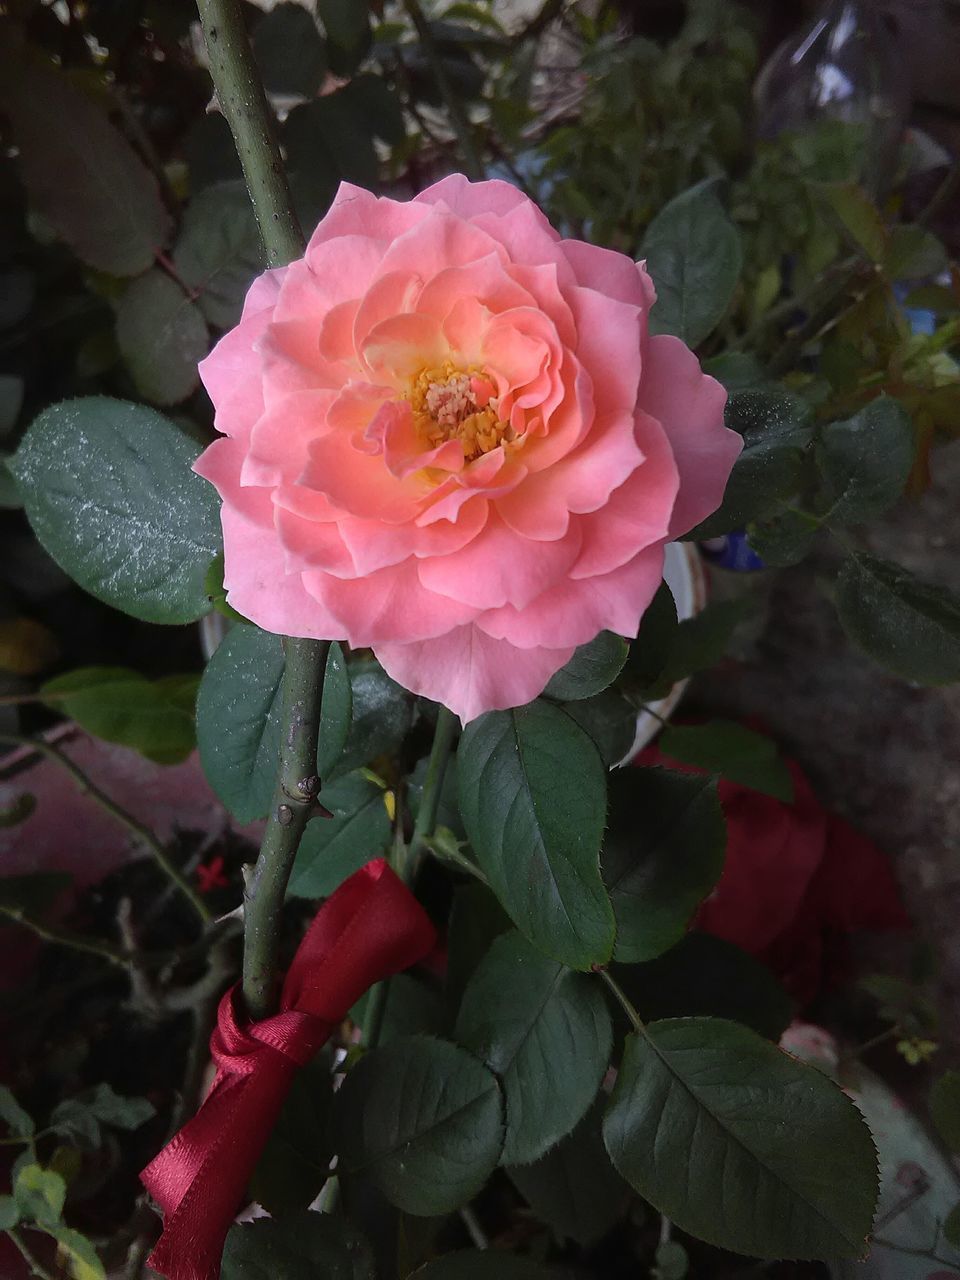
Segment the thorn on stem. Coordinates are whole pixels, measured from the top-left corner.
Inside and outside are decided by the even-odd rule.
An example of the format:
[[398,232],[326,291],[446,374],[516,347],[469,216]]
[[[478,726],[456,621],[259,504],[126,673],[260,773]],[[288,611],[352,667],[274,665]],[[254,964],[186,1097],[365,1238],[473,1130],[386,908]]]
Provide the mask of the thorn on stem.
[[293,811],[289,805],[282,804],[278,807],[276,816],[278,823],[282,826],[289,826],[293,820]]

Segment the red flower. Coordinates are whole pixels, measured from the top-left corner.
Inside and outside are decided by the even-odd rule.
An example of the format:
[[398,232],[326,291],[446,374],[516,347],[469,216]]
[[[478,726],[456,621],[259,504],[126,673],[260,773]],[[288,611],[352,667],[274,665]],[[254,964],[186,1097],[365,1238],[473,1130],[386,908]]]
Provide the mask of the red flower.
[[[764,962],[802,1005],[808,1004],[844,961],[846,935],[859,930],[891,930],[910,926],[888,858],[846,821],[824,810],[797,763],[788,761],[794,784],[794,801],[790,805],[722,778],[718,793],[727,820],[728,838],[725,868],[719,884],[697,913],[693,926],[735,944]],[[644,765],[658,764],[688,770],[650,747],[636,761]]]
[[224,872],[224,859],[222,855],[217,855],[208,862],[197,866],[196,871],[199,892],[203,894],[208,893],[217,888],[223,888],[229,886],[229,881]]

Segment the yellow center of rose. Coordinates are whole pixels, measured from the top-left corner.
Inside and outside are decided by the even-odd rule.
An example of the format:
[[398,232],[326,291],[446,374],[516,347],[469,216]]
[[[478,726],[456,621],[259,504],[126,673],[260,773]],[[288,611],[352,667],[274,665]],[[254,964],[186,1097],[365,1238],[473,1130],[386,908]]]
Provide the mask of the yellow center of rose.
[[515,432],[509,423],[500,420],[495,384],[482,369],[459,370],[449,359],[440,367],[424,369],[412,382],[409,398],[417,430],[427,447],[434,448],[452,439],[459,439],[463,446],[465,460],[470,461],[494,449],[503,442],[515,440]]

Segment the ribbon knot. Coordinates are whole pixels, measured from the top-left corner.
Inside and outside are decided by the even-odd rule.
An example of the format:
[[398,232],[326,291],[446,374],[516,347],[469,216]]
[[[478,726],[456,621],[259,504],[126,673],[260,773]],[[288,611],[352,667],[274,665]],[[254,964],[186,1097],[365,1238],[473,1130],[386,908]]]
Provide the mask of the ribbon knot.
[[383,860],[375,860],[353,875],[323,904],[303,940],[285,979],[278,1014],[255,1024],[245,1021],[238,984],[222,997],[210,1048],[218,1073],[202,1107],[141,1174],[141,1180],[165,1213],[164,1232],[147,1263],[170,1280],[216,1280],[226,1234],[240,1206],[250,1177],[277,1118],[297,1070],[308,1063],[360,996],[373,984],[421,960],[435,944],[434,929],[420,906]]

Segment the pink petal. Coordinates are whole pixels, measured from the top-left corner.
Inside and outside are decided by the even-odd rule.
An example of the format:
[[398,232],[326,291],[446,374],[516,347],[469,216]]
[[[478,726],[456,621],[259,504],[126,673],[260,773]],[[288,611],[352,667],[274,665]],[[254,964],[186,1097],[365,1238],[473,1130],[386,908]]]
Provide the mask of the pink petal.
[[742,448],[742,437],[723,426],[723,412],[727,393],[717,381],[703,374],[696,356],[678,339],[667,334],[649,338],[638,404],[661,422],[670,442],[679,469],[680,487],[669,532],[671,539],[681,536],[719,507],[732,468]]
[[414,201],[397,201],[383,197],[378,198],[365,189],[342,182],[331,206],[311,237],[307,247],[306,256],[311,265],[325,244],[340,237],[352,235],[365,236],[384,246],[427,216],[428,211]]
[[493,609],[509,603],[520,609],[563,578],[577,558],[581,542],[579,530],[572,527],[566,536],[553,542],[535,542],[516,533],[492,514],[482,534],[458,552],[441,558],[421,561],[419,567],[420,579],[424,586],[437,593],[481,609]]
[[426,216],[409,230],[393,240],[383,257],[378,275],[390,272],[414,272],[426,282],[443,270],[468,263],[495,253],[505,256],[495,240],[474,222],[468,222],[440,208],[421,205],[419,209],[426,209]]
[[636,405],[642,370],[641,346],[643,315],[637,307],[615,301],[587,288],[577,287],[567,292],[578,330],[577,356],[592,377],[595,406],[598,414],[633,410]]
[[[254,354],[254,346],[266,331],[272,314],[269,309],[255,310],[248,305],[239,324],[223,336],[198,367],[201,379],[215,407],[215,424],[217,429],[235,438],[245,438],[263,410],[262,370],[260,361]],[[259,289],[261,297],[274,287],[268,282]]]
[[324,609],[337,618],[340,632],[353,647],[370,647],[386,641],[405,643],[430,638],[471,620],[476,614],[476,608],[433,593],[422,585],[417,574],[417,560],[411,559],[352,580],[337,578],[321,572],[309,570],[303,574],[304,587],[323,603]]
[[287,574],[283,549],[275,534],[266,534],[262,527],[249,521],[233,507],[225,504],[222,510],[225,565],[224,581],[228,602],[241,614],[264,629],[277,634],[319,639],[339,638],[342,633],[334,617],[315,599],[304,590],[300,574]]
[[512,307],[532,305],[533,299],[528,291],[512,277],[513,273],[497,253],[489,253],[484,257],[460,266],[447,268],[437,273],[423,288],[416,302],[417,310],[444,320],[451,312],[458,301],[469,297],[490,311],[498,312]]
[[327,496],[334,505],[351,514],[364,518],[375,518],[392,525],[413,519],[418,513],[421,501],[430,491],[429,483],[415,477],[400,481],[390,474],[381,455],[371,456],[358,451],[345,431],[331,431],[326,435],[314,440],[310,446],[310,459],[303,472],[302,483]]
[[510,183],[497,179],[475,182],[470,181],[464,174],[452,174],[438,181],[418,194],[414,199],[415,204],[445,204],[448,209],[462,217],[469,218],[476,214],[491,212],[501,216],[522,205],[532,203],[524,193]]
[[387,380],[401,389],[424,368],[440,364],[450,355],[449,346],[442,332],[441,325],[435,318],[417,313],[397,315],[379,323],[366,336],[362,350],[363,362],[378,380]]
[[192,469],[215,486],[224,502],[235,508],[249,521],[273,533],[273,512],[269,491],[261,488],[241,487],[240,477],[245,457],[245,449],[241,443],[231,438],[223,437],[212,442],[196,460]]
[[608,574],[583,580],[560,582],[519,611],[510,607],[487,611],[478,617],[475,625],[495,638],[506,640],[522,648],[533,648],[545,642],[575,646],[589,642],[603,629],[629,637],[636,636],[642,616],[657,590],[663,575],[663,547],[659,544],[645,549],[630,561]]
[[288,394],[269,406],[255,424],[250,436],[248,455],[244,463],[241,483],[245,485],[272,485],[297,481],[309,461],[311,443],[327,431],[327,413],[333,403],[334,393],[328,390],[311,390]]
[[449,555],[464,546],[480,533],[487,521],[489,504],[484,497],[477,497],[463,505],[455,523],[444,519],[425,526],[414,524],[387,526],[376,520],[362,520],[352,517],[343,517],[339,522],[339,531],[344,543],[350,551],[357,575],[365,575],[413,556],[420,558]]
[[376,325],[394,316],[422,308],[416,305],[422,288],[422,282],[419,276],[410,272],[390,272],[373,282],[360,301],[357,309],[352,338],[353,348],[358,351],[362,349],[366,337]]
[[540,694],[552,676],[572,657],[573,648],[538,648],[518,649],[505,642],[492,639],[474,626],[465,625],[419,643],[401,644],[390,642],[378,644],[375,649],[377,658],[392,677],[409,690],[443,704],[459,716],[464,724],[488,711],[524,705]]
[[564,255],[576,273],[578,283],[604,295],[641,308],[645,313],[655,299],[650,297],[645,280],[649,280],[645,268],[624,254],[571,238],[563,241]]

